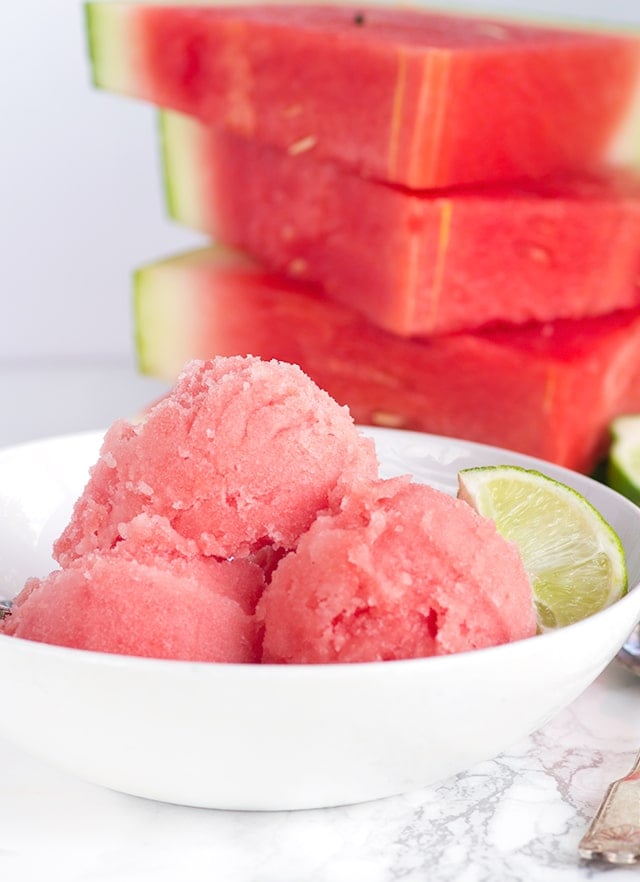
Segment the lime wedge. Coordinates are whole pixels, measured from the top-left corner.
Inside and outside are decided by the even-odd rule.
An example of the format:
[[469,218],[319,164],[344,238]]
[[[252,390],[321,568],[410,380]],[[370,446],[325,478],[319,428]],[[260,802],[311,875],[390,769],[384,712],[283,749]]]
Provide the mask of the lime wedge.
[[499,533],[518,546],[525,569],[530,579],[537,612],[539,629],[543,631],[571,624],[603,609],[624,595],[627,589],[627,576],[624,550],[617,534],[594,507],[577,491],[536,471],[513,466],[493,466],[466,469],[459,472],[459,497],[467,502],[481,515],[493,520]]
[[612,442],[606,468],[606,482],[614,489],[628,498],[636,504],[640,506],[640,415],[620,416],[611,423]]

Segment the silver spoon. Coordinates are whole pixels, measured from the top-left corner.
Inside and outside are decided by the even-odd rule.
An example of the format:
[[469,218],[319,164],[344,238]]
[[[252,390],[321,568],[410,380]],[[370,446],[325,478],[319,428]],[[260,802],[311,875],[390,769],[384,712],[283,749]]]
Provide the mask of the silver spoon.
[[[640,862],[640,753],[633,767],[627,775],[611,784],[607,790],[597,813],[579,845],[579,855],[584,860],[604,862],[614,864],[632,864]],[[640,623],[634,629],[618,653],[616,658],[626,668],[635,675],[640,676]]]
[[640,813],[640,754],[632,769],[627,775],[611,784],[590,826],[579,844],[578,851],[583,860],[625,865],[634,864],[640,861],[640,828],[638,820]]
[[618,653],[616,657],[619,662],[630,671],[640,677],[640,623],[634,629]]

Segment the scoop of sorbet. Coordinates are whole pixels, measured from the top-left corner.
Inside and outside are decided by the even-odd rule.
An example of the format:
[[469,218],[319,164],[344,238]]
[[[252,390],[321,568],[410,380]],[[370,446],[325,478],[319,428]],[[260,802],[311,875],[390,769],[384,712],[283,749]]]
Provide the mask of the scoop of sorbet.
[[[165,525],[136,524],[132,538],[122,542],[113,551],[91,552],[75,560],[65,569],[55,571],[43,579],[30,579],[16,599],[10,616],[4,619],[0,628],[3,633],[36,641],[81,649],[158,658],[216,662],[258,662],[260,658],[260,632],[254,616],[255,604],[264,587],[263,569],[249,559],[225,561],[199,556],[184,557],[166,552],[162,537],[167,538]],[[140,546],[138,540],[153,533],[156,526],[161,538],[158,547]]]
[[396,480],[378,482],[350,495],[339,515],[321,515],[300,539],[297,548],[280,562],[257,608],[264,625],[263,662],[287,663],[359,662],[439,655],[486,647],[534,635],[536,622],[530,585],[517,549],[500,536],[491,522],[481,518],[465,503],[427,486]]
[[341,499],[340,487],[377,476],[377,464],[373,442],[358,433],[347,408],[340,406],[294,365],[248,357],[219,358],[206,362],[193,362],[185,369],[170,394],[150,409],[142,423],[116,422],[106,434],[100,456],[66,529],[54,547],[55,557],[63,567],[88,552],[111,548],[125,535],[128,523],[139,514],[164,517],[178,536],[194,543],[198,553],[223,557],[248,555],[265,545],[290,549],[330,498]]

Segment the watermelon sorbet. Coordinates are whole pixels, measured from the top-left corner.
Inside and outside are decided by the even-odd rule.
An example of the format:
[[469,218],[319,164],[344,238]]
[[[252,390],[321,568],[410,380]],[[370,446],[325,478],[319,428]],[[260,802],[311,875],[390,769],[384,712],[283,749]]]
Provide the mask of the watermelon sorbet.
[[494,645],[534,635],[536,622],[530,585],[517,550],[466,504],[407,477],[380,480],[373,442],[360,434],[349,414],[294,365],[240,356],[188,364],[171,392],[149,410],[141,422],[118,421],[109,429],[87,484],[53,553],[61,566],[43,579],[29,579],[0,626],[0,633],[68,647],[159,658],[217,662],[319,663],[385,660],[446,654]]

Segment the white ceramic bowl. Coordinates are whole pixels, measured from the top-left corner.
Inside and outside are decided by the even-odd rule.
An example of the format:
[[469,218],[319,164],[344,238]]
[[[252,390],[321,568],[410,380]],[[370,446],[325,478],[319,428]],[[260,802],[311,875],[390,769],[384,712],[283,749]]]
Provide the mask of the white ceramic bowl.
[[[631,591],[624,599],[595,616],[563,630],[500,647],[445,657],[381,663],[309,666],[250,666],[153,660],[66,649],[0,635],[0,734],[33,754],[90,781],[128,793],[176,803],[230,809],[286,809],[318,807],[362,801],[419,788],[492,757],[536,729],[579,695],[614,656],[640,616],[640,510],[618,495],[583,476],[512,453],[462,441],[391,430],[366,430],[375,437],[385,476],[411,471],[418,479],[455,493],[457,470],[470,465],[510,463],[536,467],[582,491],[620,533],[627,554]],[[0,596],[13,597],[27,576],[51,570],[50,549],[84,483],[87,468],[96,458],[101,436],[94,434],[53,439],[0,451]]]

